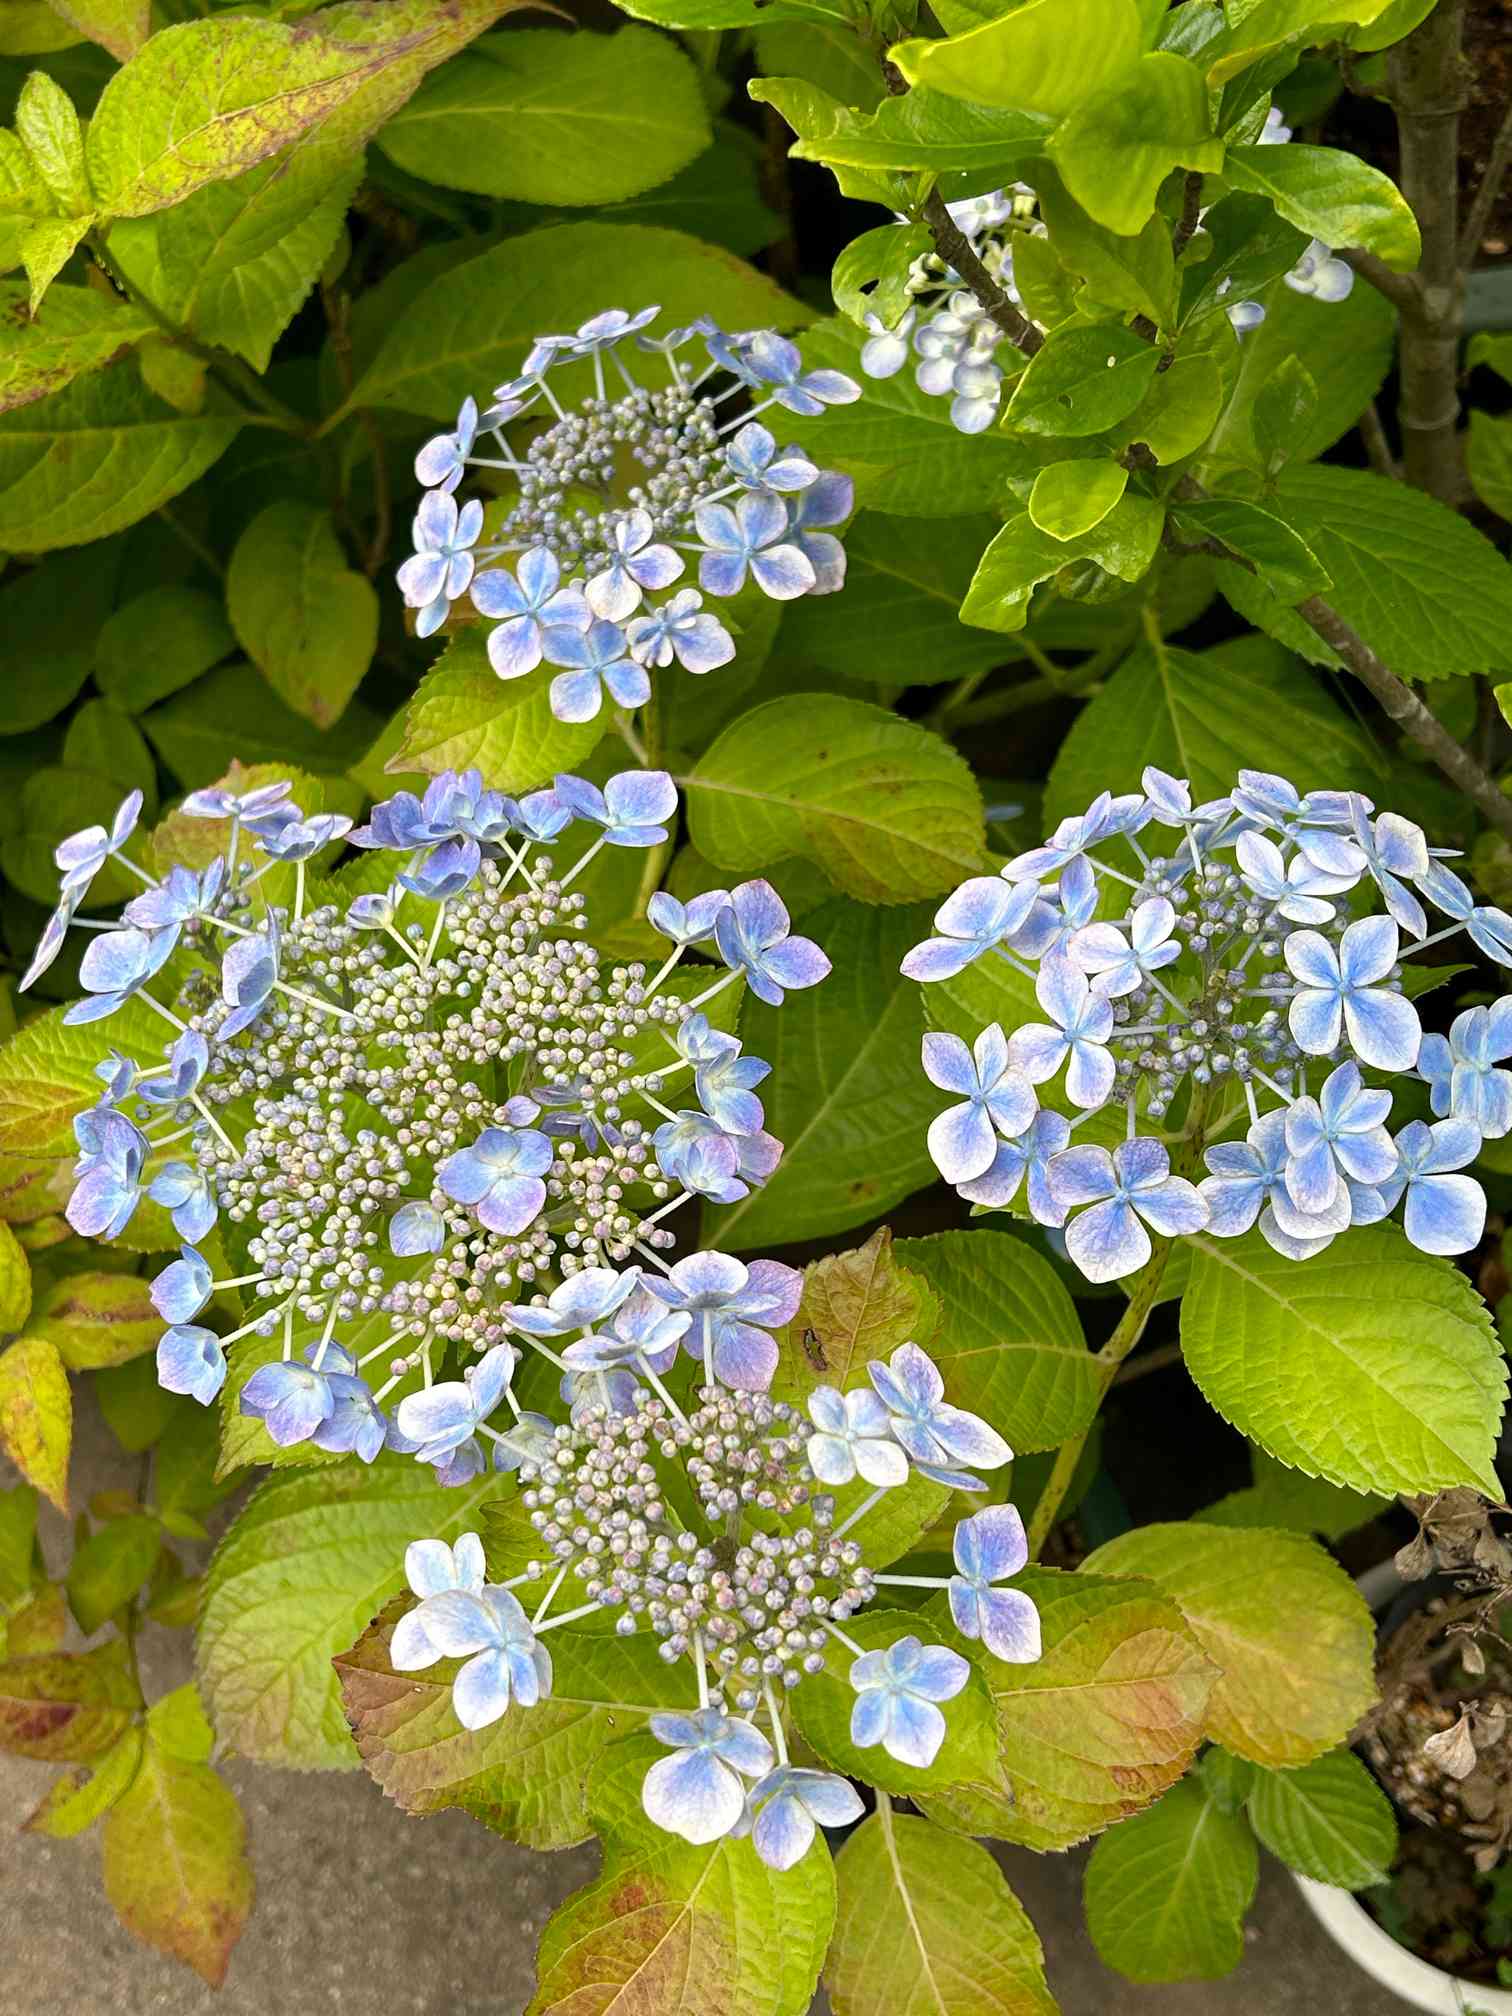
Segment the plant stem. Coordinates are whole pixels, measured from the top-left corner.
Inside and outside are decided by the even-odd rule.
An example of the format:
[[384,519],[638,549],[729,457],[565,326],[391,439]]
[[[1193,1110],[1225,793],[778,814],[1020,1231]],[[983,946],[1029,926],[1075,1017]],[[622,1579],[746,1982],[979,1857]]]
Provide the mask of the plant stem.
[[992,278],[970,242],[951,217],[937,186],[925,201],[921,213],[922,221],[927,225],[939,256],[961,277],[986,312],[1009,340],[1026,355],[1031,357],[1043,346],[1044,338],[1039,330],[1012,302]]
[[1399,129],[1401,188],[1417,219],[1422,238],[1422,258],[1408,298],[1401,302],[1399,417],[1407,481],[1457,508],[1463,489],[1462,449],[1458,436],[1458,354],[1463,322],[1463,293],[1458,216],[1459,117],[1465,101],[1462,44],[1464,0],[1441,0],[1428,17],[1387,55],[1389,90]]
[[1363,411],[1357,424],[1371,466],[1377,473],[1396,481],[1402,481],[1402,472],[1392,452],[1375,402],[1371,400]]
[[1468,212],[1460,238],[1459,263],[1467,271],[1472,266],[1512,157],[1512,105],[1509,106],[1493,142],[1487,165]]

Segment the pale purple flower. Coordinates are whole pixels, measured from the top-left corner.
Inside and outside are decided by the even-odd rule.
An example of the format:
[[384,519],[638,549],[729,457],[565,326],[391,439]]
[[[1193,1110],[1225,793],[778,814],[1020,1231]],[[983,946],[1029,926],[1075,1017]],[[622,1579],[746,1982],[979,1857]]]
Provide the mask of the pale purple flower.
[[553,1676],[549,1653],[538,1641],[517,1598],[508,1590],[486,1582],[478,1591],[467,1588],[444,1589],[424,1598],[416,1613],[424,1622],[404,1648],[414,1666],[429,1666],[442,1657],[466,1659],[452,1686],[452,1708],[462,1726],[473,1732],[492,1725],[506,1713],[512,1701],[526,1709],[549,1697]]
[[961,1103],[947,1109],[930,1124],[927,1140],[931,1159],[947,1181],[958,1184],[982,1177],[993,1163],[999,1137],[1010,1139],[1020,1135],[1032,1124],[1038,1106],[1029,1080],[1010,1066],[1008,1043],[999,1024],[993,1023],[981,1032],[970,1050],[959,1036],[930,1030],[921,1038],[924,1074],[940,1089],[961,1095]]
[[673,817],[677,804],[676,788],[667,772],[638,770],[618,773],[607,781],[602,791],[584,779],[559,775],[553,784],[557,799],[574,815],[600,825],[609,844],[626,847],[658,846],[669,837],[665,822]]
[[1383,1089],[1365,1088],[1357,1065],[1346,1061],[1329,1074],[1317,1098],[1299,1096],[1286,1112],[1285,1129],[1288,1157],[1285,1187],[1296,1209],[1312,1218],[1329,1211],[1347,1179],[1376,1187],[1391,1177],[1396,1168],[1396,1152],[1384,1124],[1392,1106],[1392,1095]]
[[1424,892],[1436,906],[1466,928],[1473,942],[1487,957],[1502,965],[1512,965],[1512,915],[1497,907],[1476,905],[1472,893],[1460,878],[1434,858],[1421,883]]
[[194,1247],[186,1245],[180,1249],[180,1257],[154,1277],[149,1291],[154,1307],[167,1323],[176,1325],[189,1322],[204,1308],[212,1293],[213,1273],[209,1264]]
[[485,1128],[474,1143],[444,1159],[436,1173],[436,1181],[447,1196],[474,1209],[481,1224],[503,1237],[515,1237],[535,1220],[547,1200],[543,1178],[552,1166],[554,1150],[548,1137],[536,1129]]
[[65,838],[54,850],[54,859],[61,876],[64,890],[80,902],[107,860],[121,851],[136,828],[143,802],[143,792],[133,789],[121,803],[108,830],[101,826],[93,826]]
[[627,635],[618,623],[597,619],[585,630],[553,625],[545,632],[544,645],[548,663],[565,668],[550,683],[550,705],[557,719],[578,724],[595,718],[600,712],[606,691],[614,704],[631,710],[644,704],[650,697],[650,682],[644,667],[630,656]]
[[111,1015],[150,981],[166,962],[174,947],[174,933],[147,933],[130,925],[94,935],[87,947],[80,965],[80,980],[91,998],[73,1003],[64,1013],[63,1022],[72,1025],[97,1021]]
[[896,1348],[887,1362],[868,1361],[868,1377],[892,1417],[891,1432],[923,1475],[957,1488],[978,1490],[984,1487],[956,1467],[965,1464],[991,1470],[1012,1460],[1012,1451],[996,1430],[978,1416],[944,1401],[944,1383],[933,1361],[916,1343],[908,1342]]
[[964,1637],[981,1641],[994,1657],[1010,1663],[1031,1663],[1041,1656],[1041,1630],[1037,1607],[1025,1592],[994,1587],[1018,1574],[1028,1563],[1028,1547],[1021,1516],[1014,1506],[1007,1504],[988,1507],[955,1525],[953,1556],[957,1573],[949,1580],[948,1598],[953,1621]]
[[1389,976],[1398,958],[1398,925],[1389,917],[1376,915],[1358,919],[1345,928],[1337,949],[1317,931],[1296,931],[1286,939],[1284,954],[1287,966],[1301,984],[1288,1010],[1289,1027],[1296,1042],[1309,1056],[1331,1055],[1345,1035],[1360,1061],[1382,1071],[1409,1071],[1415,1064],[1422,1035],[1416,1008],[1400,994],[1375,985]]
[[1365,858],[1366,870],[1382,892],[1388,912],[1410,937],[1421,938],[1427,935],[1427,918],[1419,898],[1406,885],[1407,881],[1420,882],[1429,870],[1431,856],[1423,829],[1401,816],[1387,811],[1371,822],[1369,802],[1357,794],[1352,799],[1352,829],[1354,840]]
[[167,1391],[192,1397],[202,1405],[209,1405],[221,1390],[227,1373],[227,1364],[218,1336],[207,1328],[188,1324],[175,1324],[160,1338],[156,1352],[157,1383]]
[[684,1309],[673,1309],[642,1285],[620,1304],[603,1329],[596,1330],[562,1349],[563,1362],[573,1371],[610,1371],[648,1366],[659,1375],[669,1370],[677,1355],[678,1344],[690,1327],[693,1318]]
[[1297,263],[1283,275],[1284,283],[1294,291],[1327,303],[1339,302],[1349,297],[1354,281],[1354,271],[1347,262],[1337,257],[1320,240],[1312,239]]
[[790,935],[790,916],[770,882],[758,879],[739,885],[717,917],[715,931],[717,947],[728,968],[743,972],[753,994],[770,1005],[780,1006],[787,990],[804,989],[824,979],[831,969],[830,961],[812,940]]
[[815,579],[810,593],[831,594],[843,588],[847,561],[842,543],[829,529],[844,523],[854,510],[854,489],[851,477],[837,472],[826,472],[813,484],[788,500],[788,517],[791,540],[812,568]]
[[786,1764],[777,1766],[749,1792],[749,1805],[756,1815],[751,1832],[752,1845],[763,1864],[781,1871],[795,1866],[809,1850],[818,1827],[841,1828],[860,1818],[865,1810],[862,1800],[848,1780],[834,1773]]
[[206,1039],[199,1030],[188,1028],[176,1039],[168,1053],[168,1070],[140,1078],[136,1088],[139,1096],[150,1103],[168,1106],[190,1099],[197,1089],[209,1067],[210,1055]]
[[807,1438],[808,1463],[816,1479],[829,1488],[843,1487],[858,1477],[874,1488],[896,1487],[906,1481],[909,1467],[906,1453],[892,1434],[892,1416],[875,1392],[859,1387],[843,1394],[831,1386],[820,1385],[808,1396],[807,1409],[815,1431]]
[[417,454],[414,467],[417,480],[425,487],[451,493],[458,487],[475,439],[479,417],[476,403],[470,395],[464,401],[454,430],[431,438]]
[[1057,1202],[1077,1215],[1068,1221],[1064,1235],[1068,1253],[1089,1280],[1099,1283],[1119,1279],[1137,1271],[1150,1260],[1152,1248],[1146,1225],[1163,1237],[1199,1232],[1207,1223],[1207,1206],[1195,1185],[1171,1174],[1168,1152],[1162,1144],[1148,1138],[1123,1141],[1113,1152],[1091,1144],[1066,1149],[1049,1167],[1049,1183]]
[[741,496],[734,508],[716,501],[695,507],[695,526],[702,545],[699,579],[704,591],[722,597],[734,596],[744,586],[748,571],[765,594],[776,600],[793,600],[814,589],[817,577],[813,564],[796,544],[789,542],[789,510],[779,498],[768,492],[749,492]]
[[400,1206],[388,1223],[389,1249],[396,1257],[409,1258],[422,1254],[439,1252],[445,1241],[446,1226],[443,1214],[427,1201],[411,1200]]
[[1497,1068],[1512,1056],[1512,995],[1487,1006],[1476,1005],[1455,1016],[1448,1038],[1434,1031],[1424,1035],[1418,1059],[1417,1070],[1430,1087],[1431,1108],[1435,1116],[1469,1120],[1485,1139],[1498,1139],[1512,1131],[1512,1072]]
[[1036,997],[1052,1024],[1023,1024],[1008,1041],[1009,1063],[1034,1085],[1047,1081],[1066,1064],[1066,1094],[1075,1105],[1092,1110],[1106,1103],[1115,1082],[1115,1064],[1106,1047],[1114,1026],[1113,1006],[1105,994],[1092,988],[1085,973],[1070,959],[1056,955],[1045,960],[1036,978]]
[[1070,1122],[1052,1109],[1041,1109],[1027,1130],[1015,1138],[998,1142],[991,1165],[981,1176],[956,1186],[959,1195],[968,1202],[998,1208],[1008,1205],[1026,1180],[1026,1200],[1033,1220],[1042,1225],[1058,1228],[1064,1224],[1066,1212],[1053,1196],[1048,1178],[1049,1165],[1070,1141]]
[[544,1303],[508,1306],[501,1313],[515,1328],[536,1337],[556,1337],[591,1328],[610,1316],[635,1290],[642,1280],[640,1268],[633,1266],[622,1271],[599,1267],[579,1270],[553,1289]]
[[1206,1230],[1215,1238],[1239,1237],[1255,1225],[1272,1248],[1292,1260],[1303,1260],[1321,1251],[1350,1221],[1348,1193],[1343,1193],[1343,1210],[1309,1218],[1293,1203],[1285,1181],[1290,1154],[1286,1144],[1286,1114],[1282,1109],[1264,1115],[1251,1126],[1244,1142],[1224,1142],[1206,1149],[1204,1159],[1210,1173],[1197,1187],[1209,1213]]
[[415,1446],[418,1460],[432,1464],[474,1437],[478,1428],[498,1406],[512,1377],[516,1355],[513,1347],[502,1343],[469,1366],[461,1380],[440,1382],[401,1398],[394,1415],[399,1432]]
[[445,621],[451,603],[465,593],[472,581],[475,563],[472,550],[482,532],[484,517],[482,502],[471,500],[459,510],[454,498],[445,490],[431,490],[424,496],[413,522],[415,553],[397,569],[397,583],[406,605],[418,611],[415,628],[418,637],[430,636]]
[[1287,920],[1300,925],[1317,925],[1333,920],[1338,906],[1326,899],[1354,887],[1355,876],[1325,873],[1298,850],[1288,862],[1277,843],[1261,832],[1249,831],[1239,834],[1235,849],[1242,882],[1252,893]]
[[309,1440],[336,1405],[335,1394],[320,1368],[286,1360],[268,1363],[256,1369],[241,1391],[238,1408],[242,1415],[261,1419],[270,1438],[280,1447],[290,1447]]
[[828,405],[852,403],[861,397],[861,388],[844,373],[823,368],[804,371],[798,346],[773,332],[760,330],[741,343],[741,350],[751,378],[759,385],[770,388],[772,397],[787,409],[804,417],[818,417]]
[[511,679],[526,675],[542,662],[545,627],[585,630],[593,615],[580,587],[562,586],[559,562],[546,546],[533,546],[519,558],[514,574],[506,568],[490,568],[478,574],[471,584],[471,600],[485,617],[500,619],[487,638],[489,663],[500,678]]
[[1346,878],[1347,886],[1353,886],[1367,865],[1362,851],[1338,829],[1348,829],[1354,821],[1357,793],[1323,790],[1301,795],[1288,780],[1274,773],[1240,769],[1232,800],[1234,808],[1248,819],[1282,834],[1293,842],[1318,870]]
[[147,1193],[151,1200],[169,1209],[175,1231],[181,1239],[193,1242],[205,1237],[218,1219],[218,1208],[214,1191],[205,1173],[190,1163],[176,1160],[165,1164],[149,1184]]
[[1075,932],[1068,948],[1073,961],[1094,976],[1098,991],[1115,999],[1145,984],[1149,974],[1163,968],[1180,957],[1182,945],[1171,936],[1175,926],[1175,909],[1165,897],[1152,897],[1140,902],[1131,917],[1126,931],[1111,923],[1089,923]]
[[1023,927],[1039,895],[1039,885],[1031,880],[1012,884],[997,876],[971,877],[950,895],[935,914],[934,927],[939,935],[914,946],[904,957],[900,969],[905,976],[924,983],[950,978]]
[[820,472],[796,444],[780,450],[774,436],[758,422],[752,421],[738,430],[726,450],[726,462],[733,476],[748,489],[789,493],[804,490],[818,480]]
[[737,653],[734,641],[721,622],[703,608],[702,597],[696,589],[687,588],[629,622],[625,629],[631,653],[643,666],[666,667],[675,660],[691,673],[701,676],[731,661]]
[[1487,1205],[1483,1189],[1473,1178],[1455,1173],[1474,1161],[1481,1150],[1481,1135],[1469,1120],[1447,1119],[1430,1123],[1412,1121],[1396,1136],[1397,1173],[1378,1188],[1388,1212],[1405,1193],[1404,1229],[1410,1242],[1423,1251],[1448,1258],[1475,1250],[1484,1235]]
[[802,1272],[770,1258],[745,1263],[719,1251],[693,1253],[675,1263],[666,1277],[647,1276],[646,1285],[654,1295],[695,1319],[683,1338],[683,1350],[700,1363],[709,1349],[716,1380],[729,1388],[765,1392],[778,1365],[778,1348],[770,1332],[793,1320],[802,1293]]
[[850,1725],[851,1741],[860,1749],[880,1744],[895,1761],[921,1769],[929,1768],[938,1754],[946,1733],[946,1721],[937,1703],[954,1698],[967,1683],[971,1668],[961,1655],[943,1646],[926,1646],[914,1635],[906,1635],[887,1649],[865,1653],[850,1668],[849,1681],[856,1694]]
[[684,571],[684,562],[670,546],[655,541],[655,524],[650,514],[639,507],[616,516],[609,534],[614,553],[607,567],[588,579],[585,593],[594,615],[618,623],[633,614],[642,602],[644,591],[657,591],[669,587]]
[[746,1779],[764,1779],[775,1761],[769,1742],[753,1724],[711,1706],[688,1714],[658,1713],[650,1718],[651,1732],[673,1752],[650,1766],[642,1786],[642,1808],[657,1826],[700,1846],[723,1837],[738,1827],[746,1812]]
[[[647,903],[646,922],[676,945],[684,947],[706,943],[713,938],[716,920],[721,910],[730,903],[729,891],[716,889],[693,896],[685,906],[663,889],[656,891]],[[694,1016],[687,1021],[702,1020],[707,1027],[707,1018]],[[679,1035],[687,1026],[686,1021],[680,1028]]]

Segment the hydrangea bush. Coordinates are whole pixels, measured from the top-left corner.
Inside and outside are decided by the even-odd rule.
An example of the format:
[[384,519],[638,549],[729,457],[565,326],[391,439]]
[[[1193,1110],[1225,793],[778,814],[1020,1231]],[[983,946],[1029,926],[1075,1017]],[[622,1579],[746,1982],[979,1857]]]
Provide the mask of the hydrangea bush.
[[[805,2016],[821,1980],[839,2016],[929,2005],[1053,2013],[1040,1943],[988,1842],[1053,1853],[1087,1841],[1086,1931],[1107,1964],[1138,1983],[1221,1976],[1239,1961],[1260,1845],[1310,1876],[1357,1888],[1392,1860],[1395,1823],[1348,1740],[1373,1699],[1373,1619],[1338,1558],[1378,1560],[1438,1504],[1499,1506],[1505,1215],[1512,1200],[1512,810],[1502,705],[1512,676],[1506,418],[1457,407],[1512,377],[1506,337],[1464,334],[1464,274],[1496,230],[1506,143],[1460,188],[1444,110],[1465,83],[1454,0],[864,5],[636,0],[618,25],[546,22],[490,0],[376,0],[181,21],[63,0],[3,23],[0,597],[14,658],[0,703],[0,1448],[0,1748],[61,1767],[26,1825],[53,1839],[99,1831],[106,1898],[132,1932],[219,1983],[254,1902],[243,1820],[221,1760],[368,1773],[406,1814],[453,1808],[532,1850],[602,1841],[602,1870],[543,1929],[529,2016],[596,2008]],[[1364,96],[1391,100],[1402,188],[1361,155]],[[159,1630],[193,1632],[194,1681],[144,1693]],[[303,1870],[336,1935],[351,1920],[348,1870]],[[103,1481],[76,1420],[102,1421],[125,1466]]]

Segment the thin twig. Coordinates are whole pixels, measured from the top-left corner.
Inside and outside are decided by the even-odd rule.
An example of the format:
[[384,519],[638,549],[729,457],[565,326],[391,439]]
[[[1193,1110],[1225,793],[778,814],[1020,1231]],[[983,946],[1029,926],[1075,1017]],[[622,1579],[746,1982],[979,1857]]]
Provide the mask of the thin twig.
[[1183,188],[1183,204],[1180,217],[1172,235],[1172,251],[1177,262],[1196,232],[1200,220],[1203,177],[1199,171],[1189,171],[1185,177]]
[[969,241],[951,217],[937,186],[931,191],[921,213],[941,258],[961,277],[992,321],[1023,354],[1032,357],[1043,345],[1044,335],[1010,300],[989,273]]
[[1178,1342],[1145,1353],[1131,1360],[1120,1367],[1115,1375],[1114,1385],[1123,1385],[1182,1361],[1183,1355],[1182,1347]]
[[1459,264],[1466,270],[1472,265],[1512,158],[1512,105],[1509,105],[1494,140],[1487,165],[1468,212],[1459,243]]
[[1371,466],[1377,473],[1396,481],[1403,481],[1402,471],[1391,449],[1376,403],[1372,400],[1367,404],[1357,424]]
[[1340,248],[1336,255],[1358,275],[1369,283],[1404,315],[1418,307],[1421,293],[1420,282],[1415,274],[1399,272],[1389,267],[1378,256],[1361,247]]

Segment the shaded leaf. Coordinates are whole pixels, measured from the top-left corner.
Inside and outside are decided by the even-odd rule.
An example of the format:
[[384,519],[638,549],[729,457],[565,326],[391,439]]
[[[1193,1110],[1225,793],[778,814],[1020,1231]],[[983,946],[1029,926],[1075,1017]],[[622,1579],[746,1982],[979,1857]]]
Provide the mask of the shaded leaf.
[[228,612],[238,640],[282,699],[298,713],[325,729],[341,717],[369,664],[377,641],[380,603],[371,581],[349,567],[329,512],[318,504],[292,498],[268,506],[246,528],[232,553],[226,580]]
[[1243,1922],[1258,1883],[1258,1854],[1250,1828],[1242,1816],[1228,1814],[1191,1780],[1174,1787],[1154,1807],[1108,1833],[1094,1847],[1084,1881],[1088,1930],[1103,1961],[1131,1980],[1143,1982],[1217,1978],[1232,1971],[1243,1955]]

